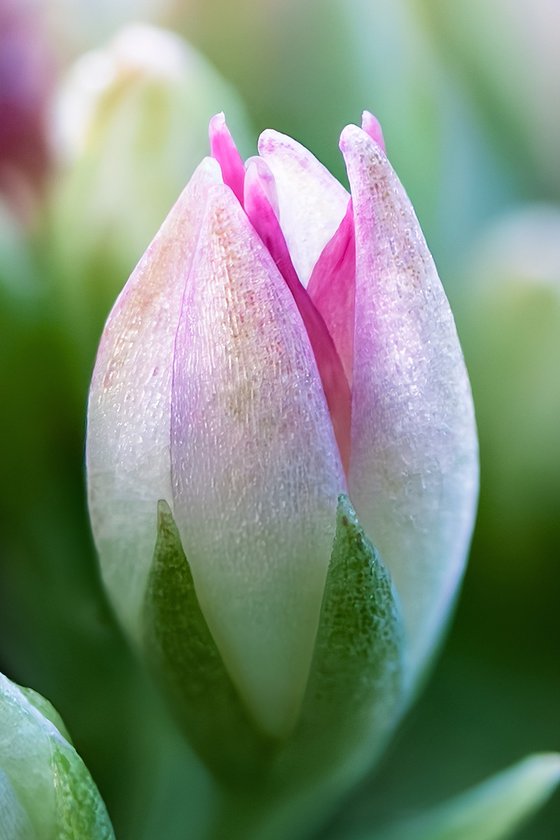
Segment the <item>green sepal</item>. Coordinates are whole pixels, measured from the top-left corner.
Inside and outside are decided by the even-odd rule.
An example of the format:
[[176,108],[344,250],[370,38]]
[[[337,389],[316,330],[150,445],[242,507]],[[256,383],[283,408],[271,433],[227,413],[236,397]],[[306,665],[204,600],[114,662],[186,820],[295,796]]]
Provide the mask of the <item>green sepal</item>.
[[232,785],[256,784],[278,790],[298,784],[298,779],[317,781],[320,777],[344,774],[353,779],[369,765],[384,744],[400,713],[403,681],[401,623],[390,579],[380,558],[360,526],[348,499],[341,495],[337,512],[337,524],[308,684],[300,716],[294,731],[285,740],[274,740],[262,733],[244,706],[222,660],[199,605],[192,576],[170,508],[163,500],[158,503],[158,531],[153,563],[147,587],[144,617],[146,655],[171,696],[177,717],[191,745],[216,775]]
[[202,613],[195,590],[191,569],[184,552],[171,510],[165,501],[159,501],[157,515],[157,539],[146,594],[144,610],[145,647],[148,659],[158,675],[164,682],[173,704],[177,718],[191,745],[217,776],[242,785],[259,773],[274,749],[274,743],[258,730],[239,697],[224,664]]
[[511,837],[521,826],[550,796],[560,782],[560,754],[541,754],[531,756],[471,789],[414,818],[380,830],[369,830],[354,836],[351,840],[504,840]]
[[52,768],[55,797],[57,840],[114,840],[114,833],[104,804],[88,770],[72,746],[65,741],[61,741],[52,743]]
[[308,684],[299,723],[292,740],[293,745],[281,761],[290,767],[292,779],[319,773],[352,781],[371,765],[384,746],[401,714],[404,682],[402,622],[390,577],[378,553],[366,535],[348,498],[341,494],[338,505],[336,533],[325,588],[318,631]]

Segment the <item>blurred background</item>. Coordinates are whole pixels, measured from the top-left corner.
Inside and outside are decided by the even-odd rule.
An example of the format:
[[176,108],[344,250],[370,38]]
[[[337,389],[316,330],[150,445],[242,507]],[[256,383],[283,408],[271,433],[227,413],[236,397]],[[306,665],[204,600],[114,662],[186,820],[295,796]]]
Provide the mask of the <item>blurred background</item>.
[[[125,643],[102,593],[84,505],[83,444],[88,383],[103,322],[118,292],[200,158],[207,153],[207,120],[215,111],[224,110],[244,155],[254,153],[257,134],[268,126],[290,134],[305,144],[342,180],[346,181],[337,145],[340,129],[367,108],[381,119],[390,157],[413,201],[453,307],[472,382],[480,432],[482,482],[479,514],[469,566],[453,624],[431,678],[376,773],[345,803],[328,831],[335,833],[416,811],[463,789],[531,752],[559,749],[560,645],[560,432],[560,4],[547,0],[178,0],[0,0],[0,517],[0,671],[47,696],[59,710],[105,798],[119,839],[184,838],[184,826],[201,827],[211,791],[204,771],[176,735],[159,700]],[[560,834],[560,796],[556,796],[519,837],[552,840]]]

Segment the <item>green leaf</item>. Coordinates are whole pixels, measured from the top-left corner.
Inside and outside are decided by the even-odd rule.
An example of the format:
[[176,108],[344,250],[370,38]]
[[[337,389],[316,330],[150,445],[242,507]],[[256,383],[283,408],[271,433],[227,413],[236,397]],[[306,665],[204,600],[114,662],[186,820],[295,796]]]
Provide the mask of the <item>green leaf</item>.
[[371,831],[360,835],[352,840],[506,840],[546,801],[560,781],[560,754],[538,754],[528,758],[462,794],[415,818],[395,825],[381,831]]
[[177,718],[192,746],[219,777],[242,784],[261,772],[263,763],[274,749],[274,743],[258,730],[242,703],[225,667],[199,606],[191,571],[170,509],[165,500],[158,503],[158,535],[146,594],[144,620],[146,654],[164,682],[174,703]]

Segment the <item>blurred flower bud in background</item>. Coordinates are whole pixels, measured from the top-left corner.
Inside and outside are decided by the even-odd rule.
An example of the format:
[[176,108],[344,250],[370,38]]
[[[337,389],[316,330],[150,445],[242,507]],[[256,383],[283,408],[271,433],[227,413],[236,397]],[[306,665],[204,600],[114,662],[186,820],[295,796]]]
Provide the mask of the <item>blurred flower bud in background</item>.
[[67,60],[82,52],[97,46],[110,38],[122,27],[133,21],[157,25],[164,25],[172,21],[174,10],[183,5],[183,0],[95,0],[35,0],[40,4],[46,18],[52,41],[56,44],[58,53]]
[[32,690],[19,687],[0,674],[0,837],[4,840],[25,840],[49,838],[79,838],[83,840],[115,840],[107,812],[96,787],[84,764],[72,746],[67,732],[59,716],[49,702]]
[[176,34],[137,23],[119,32],[107,47],[81,56],[62,82],[55,114],[54,143],[59,155],[60,170],[51,196],[47,222],[52,272],[61,312],[77,348],[81,349],[81,364],[88,369],[98,333],[114,298],[162,219],[206,149],[207,137],[204,127],[212,113],[225,105],[231,110],[232,122],[244,145],[247,141],[245,118],[238,96],[205,59]]
[[560,75],[558,68],[558,46],[560,34],[560,5],[554,0],[473,0],[467,3],[450,3],[445,0],[418,0],[415,4],[425,18],[434,38],[434,44],[447,65],[470,96],[502,156],[528,193],[535,195],[535,180],[543,194],[556,197],[560,190],[560,168],[558,164],[558,150],[560,146]]
[[[524,206],[495,221],[474,248],[467,270],[459,312],[479,421],[484,476],[475,557],[480,559],[476,579],[480,588],[478,604],[485,602],[483,591],[498,578],[501,588],[525,614],[537,610],[541,620],[550,624],[549,643],[555,646],[559,631],[552,626],[557,615],[553,605],[559,596],[552,573],[557,563],[557,551],[550,548],[560,540],[560,378],[557,371],[560,360],[560,207],[545,204]],[[521,624],[516,644],[525,645],[526,637]]]
[[38,200],[42,197],[50,163],[48,136],[48,112],[54,81],[54,60],[47,39],[43,15],[34,0],[0,0],[0,192],[8,201],[13,211],[22,222],[29,224],[33,220]]

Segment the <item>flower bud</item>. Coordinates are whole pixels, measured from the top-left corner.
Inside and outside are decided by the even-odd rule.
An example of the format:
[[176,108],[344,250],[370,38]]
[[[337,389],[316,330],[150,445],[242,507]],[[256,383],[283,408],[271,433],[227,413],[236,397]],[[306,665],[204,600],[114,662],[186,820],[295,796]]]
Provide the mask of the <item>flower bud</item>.
[[111,840],[114,836],[107,812],[96,787],[82,761],[72,746],[63,723],[51,704],[34,691],[17,686],[0,674],[0,837],[12,840],[27,840],[32,837],[78,837],[82,840]]
[[146,25],[133,24],[120,31],[106,47],[80,56],[61,84],[55,112],[52,141],[60,157],[60,171],[54,187],[47,222],[53,272],[65,320],[76,333],[75,346],[83,346],[87,367],[103,321],[122,284],[122,278],[127,276],[206,149],[206,122],[217,107],[226,103],[242,137],[245,130],[243,109],[235,92],[190,45],[174,33]]
[[[337,738],[335,720],[350,719],[352,750],[375,741],[390,728],[437,641],[461,576],[472,525],[477,484],[477,454],[471,395],[451,314],[412,207],[385,155],[378,121],[365,113],[362,128],[347,126],[341,137],[351,194],[305,149],[290,138],[268,130],[259,139],[259,156],[243,163],[221,114],[210,122],[211,157],[201,163],[117,300],[102,337],[91,387],[87,451],[90,513],[105,582],[124,625],[141,647],[149,634],[183,692],[183,702],[201,721],[209,705],[222,721],[230,714],[234,696],[243,710],[223,728],[234,738],[242,715],[268,744],[309,743],[317,768],[325,758],[316,747]],[[289,765],[289,746],[277,763]]]

